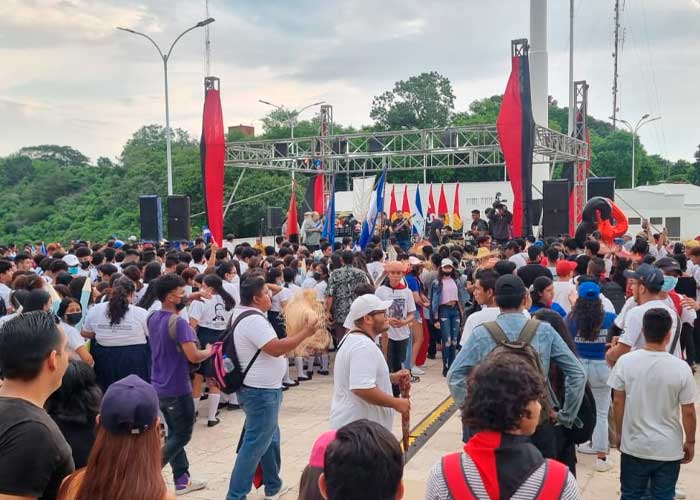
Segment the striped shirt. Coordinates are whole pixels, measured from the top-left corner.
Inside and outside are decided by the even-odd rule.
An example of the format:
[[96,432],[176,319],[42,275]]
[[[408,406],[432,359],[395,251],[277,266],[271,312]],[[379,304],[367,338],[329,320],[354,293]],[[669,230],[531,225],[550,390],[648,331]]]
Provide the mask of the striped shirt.
[[[427,482],[425,500],[461,500],[452,498],[450,494],[442,472],[442,461],[438,461],[432,468],[429,474]],[[469,455],[461,452],[461,460],[463,471],[469,485],[477,500],[490,500],[489,496],[476,466]],[[519,488],[510,500],[534,500],[538,497],[544,478],[546,467],[546,460]],[[564,490],[559,500],[581,500],[575,478],[569,470]]]

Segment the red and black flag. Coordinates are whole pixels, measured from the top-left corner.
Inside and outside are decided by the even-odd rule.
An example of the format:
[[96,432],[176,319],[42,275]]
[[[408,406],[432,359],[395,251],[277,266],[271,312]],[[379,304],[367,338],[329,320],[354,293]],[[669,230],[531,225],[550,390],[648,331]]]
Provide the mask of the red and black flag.
[[325,207],[324,188],[324,175],[320,170],[314,177],[310,179],[305,192],[304,201],[304,211],[315,211],[322,215],[324,214]]
[[527,52],[527,43],[522,41],[513,41],[512,67],[497,122],[498,135],[513,193],[513,234],[518,237],[531,234],[532,230],[531,208],[532,202],[532,165],[535,136],[535,122],[532,114],[530,84],[529,58]]
[[219,79],[214,77],[206,77],[205,82],[205,98],[203,114],[202,133],[200,147],[205,207],[208,225],[213,239],[219,246],[223,243],[223,203],[225,144],[225,140],[219,86]]

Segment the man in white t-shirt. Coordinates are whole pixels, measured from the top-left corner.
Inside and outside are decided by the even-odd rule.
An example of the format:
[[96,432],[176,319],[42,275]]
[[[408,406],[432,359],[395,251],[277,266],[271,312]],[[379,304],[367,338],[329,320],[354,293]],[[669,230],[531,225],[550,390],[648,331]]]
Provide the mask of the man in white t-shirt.
[[[675,334],[672,324],[672,315],[664,308],[656,307],[646,311],[643,318],[644,347],[624,356],[618,361],[609,377],[608,384],[614,391],[614,415],[617,429],[621,429],[617,445],[622,454],[620,479],[622,499],[642,498],[650,488],[650,499],[673,499],[681,464],[689,463],[694,457],[696,418],[694,403],[697,397],[697,392],[691,369],[686,363],[668,353],[668,346]],[[679,406],[682,414],[682,423],[679,417]]]
[[556,266],[556,271],[557,279],[553,282],[554,290],[554,302],[559,304],[565,310],[567,314],[571,311],[571,304],[570,297],[572,293],[576,294],[576,286],[573,282],[573,273],[577,266],[577,263],[573,261],[563,260],[558,260]]
[[15,270],[15,264],[8,260],[0,259],[0,297],[4,302],[9,313],[11,309],[9,298],[11,291],[10,285],[12,281],[12,276]]
[[[648,264],[643,264],[635,271],[625,271],[634,299],[637,305],[626,310],[629,300],[621,312],[624,318],[623,333],[618,339],[613,338],[613,347],[606,352],[606,359],[611,366],[622,356],[633,350],[644,348],[645,342],[642,332],[643,318],[646,311],[655,308],[663,308],[667,310],[672,320],[673,335],[668,347],[672,349],[674,356],[681,357],[680,342],[674,339],[677,332],[678,316],[674,308],[668,305],[661,293],[664,282],[664,276],[662,271]],[[619,327],[621,323],[616,323]]]
[[[482,270],[477,273],[476,278],[474,292],[474,297],[478,304],[482,306],[481,310],[473,313],[467,317],[460,341],[460,345],[463,346],[471,335],[474,329],[480,325],[495,320],[501,313],[499,308],[496,303],[495,292],[495,284],[500,275],[492,270]],[[531,317],[529,312],[524,308],[521,313],[529,319]]]
[[243,371],[248,370],[243,386],[237,393],[239,403],[246,415],[245,432],[231,476],[227,499],[244,499],[250,491],[257,466],[261,464],[266,497],[276,497],[288,489],[283,486],[279,475],[280,467],[280,434],[278,420],[282,397],[282,382],[287,366],[285,354],[295,349],[301,342],[315,333],[318,321],[310,321],[300,332],[288,332],[287,338],[279,339],[265,315],[271,306],[271,296],[264,278],[252,275],[243,281],[240,288],[241,305],[234,308],[232,321],[248,310],[255,313],[241,319],[235,328],[234,341],[237,356]]
[[334,390],[331,405],[330,424],[332,428],[336,429],[356,420],[368,419],[378,423],[391,431],[394,411],[404,414],[408,412],[410,407],[408,400],[392,396],[392,382],[397,385],[403,377],[411,377],[407,369],[390,374],[387,364],[375,341],[376,337],[388,331],[387,311],[394,305],[392,300],[382,300],[374,294],[367,294],[354,299],[347,317],[355,325],[340,343],[334,366]]
[[[380,299],[393,301],[388,311],[389,325],[388,333],[382,336],[382,348],[391,372],[398,372],[407,356],[408,344],[411,338],[411,325],[415,317],[414,313],[416,309],[413,293],[406,284],[404,279],[406,263],[397,261],[392,261],[385,264],[385,272],[388,277],[388,285],[379,286],[375,293]],[[393,394],[398,397],[399,391],[398,385],[393,384]]]

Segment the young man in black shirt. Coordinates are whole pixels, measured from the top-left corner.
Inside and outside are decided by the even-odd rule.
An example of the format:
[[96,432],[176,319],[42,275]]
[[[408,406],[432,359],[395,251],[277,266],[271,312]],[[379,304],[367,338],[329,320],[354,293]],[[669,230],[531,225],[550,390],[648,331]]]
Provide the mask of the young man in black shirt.
[[57,426],[43,408],[46,400],[60,385],[68,364],[67,337],[56,323],[53,313],[35,311],[15,317],[0,327],[0,371],[5,378],[0,389],[0,486],[0,497],[9,500],[23,500],[30,499],[55,500],[62,480],[74,470],[71,449]]
[[528,257],[528,263],[517,270],[517,274],[522,280],[526,287],[530,287],[538,276],[545,276],[553,280],[553,276],[550,270],[541,265],[542,257],[542,248],[538,246],[532,245],[527,249]]

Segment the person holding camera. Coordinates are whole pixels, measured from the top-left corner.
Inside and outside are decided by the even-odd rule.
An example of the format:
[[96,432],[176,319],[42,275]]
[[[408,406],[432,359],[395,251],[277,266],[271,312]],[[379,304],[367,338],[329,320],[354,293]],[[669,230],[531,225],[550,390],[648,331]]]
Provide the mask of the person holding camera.
[[491,230],[491,234],[493,238],[497,243],[502,245],[508,242],[509,239],[512,232],[512,227],[513,215],[500,200],[496,200],[492,206],[493,208],[487,209],[486,213]]

